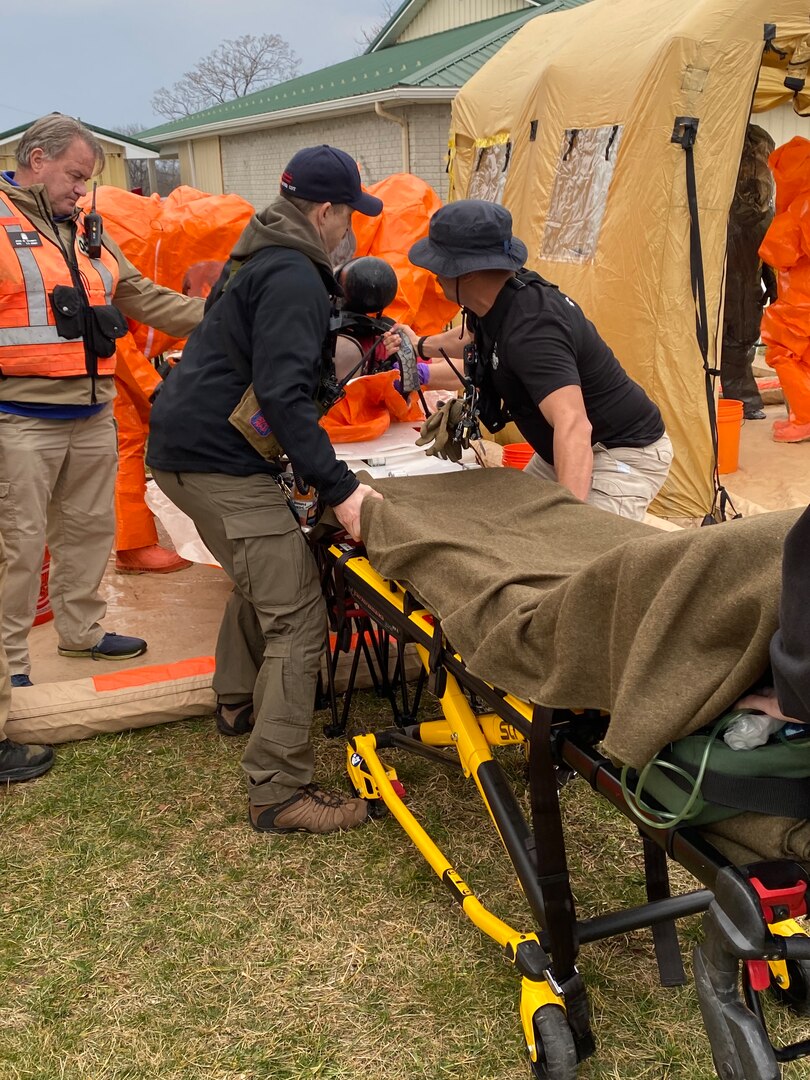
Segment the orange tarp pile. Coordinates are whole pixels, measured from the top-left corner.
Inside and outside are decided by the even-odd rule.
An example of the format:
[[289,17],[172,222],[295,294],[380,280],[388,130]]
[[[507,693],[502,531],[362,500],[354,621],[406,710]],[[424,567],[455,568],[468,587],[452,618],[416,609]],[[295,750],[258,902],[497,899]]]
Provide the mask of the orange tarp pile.
[[423,421],[424,417],[416,393],[410,395],[412,403],[408,403],[393,385],[400,373],[394,370],[356,379],[346,386],[346,396],[323,417],[321,423],[333,443],[343,443],[373,440],[384,434],[392,422]]
[[[181,291],[185,272],[191,265],[208,260],[225,261],[253,211],[253,206],[238,195],[211,195],[187,186],[176,188],[165,200],[156,194],[147,198],[113,187],[105,186],[97,189],[96,206],[103,219],[105,229],[137,269],[157,284]],[[177,346],[178,340],[146,327],[130,324],[136,343],[147,357],[151,358]],[[86,196],[81,205],[88,209],[90,199]]]
[[776,215],[760,248],[760,257],[778,273],[778,300],[765,309],[761,329],[762,338],[767,347],[766,356],[768,364],[776,370],[789,405],[791,425],[810,425],[810,140],[795,137],[770,156],[769,163],[776,180]]
[[356,256],[372,255],[383,259],[394,268],[399,286],[395,300],[384,313],[396,321],[409,324],[420,336],[438,332],[457,315],[458,306],[447,301],[431,273],[413,265],[408,260],[408,251],[415,242],[428,234],[429,219],[443,205],[438,195],[426,182],[411,174],[394,174],[366,189],[383,201],[383,212],[374,218],[355,214],[352,222],[357,242]]

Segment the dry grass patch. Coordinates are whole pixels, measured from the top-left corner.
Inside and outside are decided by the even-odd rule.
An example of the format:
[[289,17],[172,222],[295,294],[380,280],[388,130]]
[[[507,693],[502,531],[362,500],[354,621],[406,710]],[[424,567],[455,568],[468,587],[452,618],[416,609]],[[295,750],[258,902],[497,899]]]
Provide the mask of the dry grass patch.
[[[260,837],[248,828],[240,768],[241,740],[220,739],[209,719],[61,747],[56,768],[39,782],[12,788],[1,799],[0,1078],[6,1080],[341,1080],[363,1076],[381,1080],[509,1080],[527,1075],[517,1007],[519,979],[494,946],[468,923],[390,817],[345,835],[325,837]],[[714,1075],[692,988],[660,988],[649,934],[640,933],[585,948],[581,963],[590,989],[600,1052],[580,1070],[584,1080],[707,1080]],[[511,870],[473,788],[456,772],[398,754],[391,756],[411,795],[411,807],[488,905],[522,929],[531,923]],[[584,913],[643,900],[643,866],[633,827],[579,783],[564,789],[575,892]],[[345,744],[318,740],[319,780],[343,786]],[[371,695],[361,696],[354,727],[387,723],[384,707]],[[521,784],[525,763],[510,750],[503,757],[514,782]],[[688,921],[681,940],[695,940],[698,920]],[[798,1025],[779,1014],[779,1024],[795,1039]],[[786,1079],[803,1075],[801,1065],[785,1068]]]

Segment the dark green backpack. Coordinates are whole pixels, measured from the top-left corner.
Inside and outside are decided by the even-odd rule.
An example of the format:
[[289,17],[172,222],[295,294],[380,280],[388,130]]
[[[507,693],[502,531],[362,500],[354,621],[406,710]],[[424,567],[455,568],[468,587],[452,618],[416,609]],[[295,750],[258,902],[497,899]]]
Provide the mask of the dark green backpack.
[[[747,750],[734,750],[723,741],[722,733],[739,712],[724,716],[709,733],[697,733],[669,745],[643,770],[622,769],[622,783],[630,809],[639,818],[655,827],[666,828],[682,822],[694,826],[705,825],[746,812],[802,819],[810,819],[810,724],[805,738],[780,739],[779,734],[765,745]],[[665,824],[654,805],[648,805],[649,797],[667,811]]]

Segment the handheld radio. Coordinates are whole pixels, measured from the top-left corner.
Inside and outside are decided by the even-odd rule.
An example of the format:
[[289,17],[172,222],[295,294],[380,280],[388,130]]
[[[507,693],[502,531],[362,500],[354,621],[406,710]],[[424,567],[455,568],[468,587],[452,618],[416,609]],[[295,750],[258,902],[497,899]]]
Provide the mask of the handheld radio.
[[96,210],[96,193],[97,183],[94,181],[93,188],[92,205],[90,213],[85,214],[84,221],[84,227],[89,259],[98,259],[101,255],[101,240],[103,229],[103,224],[101,216]]

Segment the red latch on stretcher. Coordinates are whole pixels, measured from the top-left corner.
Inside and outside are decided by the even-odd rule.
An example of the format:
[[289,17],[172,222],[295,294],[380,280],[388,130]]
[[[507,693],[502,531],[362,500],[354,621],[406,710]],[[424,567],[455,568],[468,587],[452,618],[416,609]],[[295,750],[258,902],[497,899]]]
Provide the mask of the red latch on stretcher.
[[403,801],[407,801],[407,793],[405,787],[399,779],[391,779],[391,786],[398,798],[399,798]]
[[799,881],[794,885],[782,888],[772,889],[767,888],[758,878],[752,876],[749,880],[757,892],[764,917],[768,923],[775,923],[807,914],[807,903],[806,896],[807,882]]
[[770,985],[770,971],[768,962],[764,960],[748,960],[745,961],[749,982],[752,989],[758,992],[766,990]]

